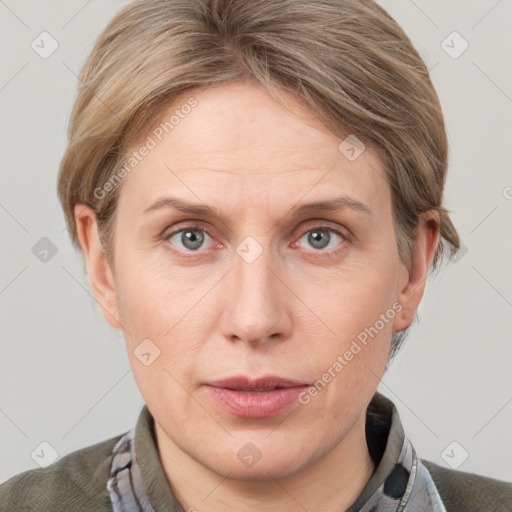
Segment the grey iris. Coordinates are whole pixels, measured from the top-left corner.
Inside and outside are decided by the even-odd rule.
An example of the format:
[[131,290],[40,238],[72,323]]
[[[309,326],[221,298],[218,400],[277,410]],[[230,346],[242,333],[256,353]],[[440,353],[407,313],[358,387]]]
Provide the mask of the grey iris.
[[329,244],[330,240],[330,233],[326,230],[314,230],[309,233],[308,238],[308,242],[314,247],[318,249],[324,248]]
[[181,241],[185,247],[191,250],[196,250],[201,246],[204,241],[204,235],[202,235],[200,231],[196,230],[195,231],[189,230],[183,232],[181,236]]

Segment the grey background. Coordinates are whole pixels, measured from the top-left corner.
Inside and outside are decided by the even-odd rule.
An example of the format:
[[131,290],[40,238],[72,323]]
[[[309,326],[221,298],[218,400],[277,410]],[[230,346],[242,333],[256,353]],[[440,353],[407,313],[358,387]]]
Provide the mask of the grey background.
[[[66,145],[66,127],[76,88],[76,76],[98,34],[125,0],[55,1],[0,0],[1,32],[0,104],[1,108],[1,193],[0,200],[1,252],[0,296],[1,306],[0,389],[0,481],[38,465],[30,455],[46,440],[61,456],[129,430],[134,425],[143,402],[131,372],[121,334],[107,324],[92,297],[80,255],[71,248],[56,192],[57,167]],[[420,322],[413,328],[408,342],[378,388],[395,402],[407,432],[420,456],[450,468],[448,461],[462,470],[512,481],[512,345],[511,341],[512,315],[512,241],[510,236],[512,223],[512,79],[511,52],[512,0],[418,0],[380,1],[405,29],[430,69],[445,113],[450,143],[450,171],[446,189],[446,201],[467,251],[457,262],[448,262],[436,279],[430,279],[419,313]],[[440,43],[455,30],[470,44],[468,50],[455,60],[444,51]],[[42,31],[48,31],[60,46],[51,56],[43,60],[30,46]],[[43,236],[51,240],[58,251],[43,263],[32,251]],[[464,449],[469,455],[461,465]]]

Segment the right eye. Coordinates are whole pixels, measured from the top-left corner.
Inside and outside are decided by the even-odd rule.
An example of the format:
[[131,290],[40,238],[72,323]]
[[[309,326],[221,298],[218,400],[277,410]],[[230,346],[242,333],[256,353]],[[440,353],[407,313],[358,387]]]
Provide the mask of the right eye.
[[188,226],[172,232],[164,237],[169,242],[183,252],[198,252],[204,244],[207,239],[212,240],[205,230],[197,226]]

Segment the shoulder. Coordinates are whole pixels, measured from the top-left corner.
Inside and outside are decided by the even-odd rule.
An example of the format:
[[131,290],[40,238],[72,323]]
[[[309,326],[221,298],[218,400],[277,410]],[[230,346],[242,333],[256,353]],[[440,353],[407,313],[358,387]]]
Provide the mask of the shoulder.
[[486,510],[496,512],[512,512],[512,483],[507,482],[472,473],[449,469],[438,465],[430,461],[421,459],[422,463],[429,471],[446,508],[447,512],[469,512]]
[[30,510],[35,512],[52,511],[69,511],[94,510],[98,512],[112,510],[109,494],[106,486],[109,478],[113,447],[123,434],[78,450],[67,455],[45,468],[40,468],[29,470],[14,476],[0,485],[0,512],[18,512]]

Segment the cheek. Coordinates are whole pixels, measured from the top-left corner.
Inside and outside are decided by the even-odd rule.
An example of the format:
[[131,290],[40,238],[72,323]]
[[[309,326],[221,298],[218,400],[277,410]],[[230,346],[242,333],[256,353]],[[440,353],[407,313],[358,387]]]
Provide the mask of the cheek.
[[115,266],[117,301],[122,322],[128,331],[132,342],[136,344],[139,336],[160,338],[168,328],[172,318],[178,315],[180,311],[180,299],[186,291],[183,287],[176,283],[176,279],[169,269],[160,264],[158,269],[153,259],[126,242],[119,241],[115,249],[120,256],[116,258]]
[[320,336],[304,322],[303,329],[309,329],[309,345],[304,356],[309,357],[317,379],[316,391],[311,392],[319,397],[314,399],[321,413],[322,407],[341,411],[356,394],[370,399],[384,371],[389,351],[394,319],[400,306],[395,302],[396,292],[396,265],[391,258],[388,262],[382,260],[365,263],[364,267],[353,266],[350,270],[326,280],[327,286],[321,287],[317,286],[309,286],[308,303],[320,318],[321,322],[315,320],[315,324],[324,334]]
[[186,391],[194,388],[197,362],[200,349],[199,341],[201,330],[195,321],[189,323],[187,313],[190,307],[182,294],[176,293],[163,284],[147,279],[124,287],[121,301],[123,305],[121,313],[123,324],[126,328],[125,339],[130,364],[138,389],[151,410],[157,410],[167,403],[170,408],[169,398],[173,396],[173,402],[181,421],[187,421],[193,409],[190,396]]
[[[397,283],[398,271],[396,262],[390,254],[388,259],[378,258],[361,260],[356,263],[346,265],[337,270],[324,274],[322,279],[317,279],[313,276],[303,279],[299,292],[313,311],[318,312],[318,316],[326,327],[325,331],[328,335],[336,337],[345,342],[355,337],[363,330],[372,326],[380,319],[380,315],[388,312],[388,316],[394,315],[393,305],[397,295]],[[384,327],[379,322],[380,330],[391,330],[390,322],[386,322]]]
[[212,312],[208,307],[208,301],[200,301],[201,297],[204,293],[203,286],[191,285],[190,279],[186,276],[172,275],[162,271],[162,267],[155,269],[149,261],[142,261],[137,258],[124,258],[118,266],[116,287],[121,321],[125,329],[124,334],[128,353],[135,378],[142,392],[146,389],[155,395],[155,390],[171,391],[178,382],[186,387],[191,383],[201,346],[206,335],[205,330]]

